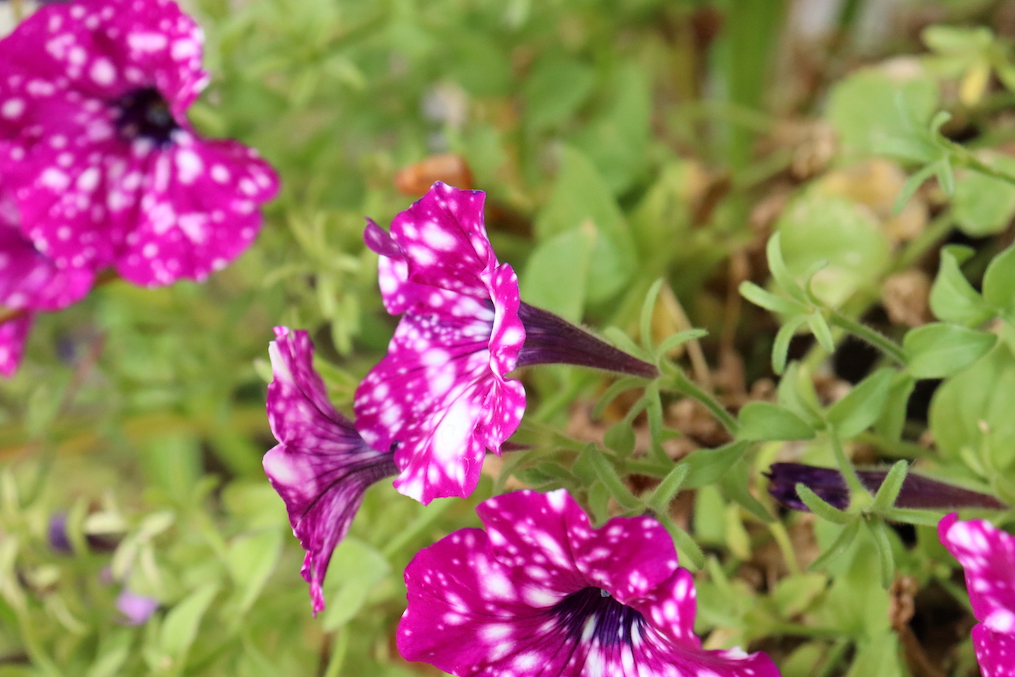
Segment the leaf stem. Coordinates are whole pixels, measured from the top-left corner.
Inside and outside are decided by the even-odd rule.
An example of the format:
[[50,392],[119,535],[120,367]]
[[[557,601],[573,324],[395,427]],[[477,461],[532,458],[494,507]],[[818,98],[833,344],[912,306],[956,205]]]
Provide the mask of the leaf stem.
[[869,495],[859,478],[854,467],[847,457],[837,431],[833,426],[829,426],[828,433],[834,456],[841,472],[850,490],[854,501],[857,497]]
[[730,433],[735,435],[740,426],[736,420],[717,399],[698,386],[684,375],[682,371],[677,371],[672,382],[672,388],[696,400],[705,406],[726,429]]
[[832,324],[866,341],[903,366],[907,364],[906,356],[901,346],[884,335],[871,328],[844,315],[833,309],[828,317]]

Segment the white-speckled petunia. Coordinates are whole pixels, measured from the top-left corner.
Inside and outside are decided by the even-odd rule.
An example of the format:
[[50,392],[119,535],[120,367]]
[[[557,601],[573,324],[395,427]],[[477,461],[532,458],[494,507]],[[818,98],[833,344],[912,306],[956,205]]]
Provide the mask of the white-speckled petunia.
[[401,472],[394,484],[399,491],[426,504],[436,497],[468,496],[477,485],[486,449],[499,453],[502,444],[517,428],[525,407],[525,392],[520,383],[504,376],[515,367],[526,334],[518,316],[519,298],[517,277],[509,265],[498,263],[483,226],[483,192],[459,190],[438,182],[429,193],[395,218],[389,235],[372,223],[367,230],[367,243],[381,254],[380,285],[386,307],[393,313],[405,313],[389,345],[388,354],[362,381],[355,396],[356,427],[375,450],[396,447],[395,460]]
[[261,225],[260,205],[277,193],[277,180],[271,168],[252,150],[230,140],[205,140],[194,134],[185,112],[209,80],[201,65],[204,38],[198,25],[171,0],[81,0],[41,7],[0,42],[0,171],[22,214],[22,232],[59,267],[96,271],[110,266],[132,283],[147,286],[165,285],[180,278],[203,279],[212,271],[224,267],[252,242]]
[[939,522],[938,531],[940,540],[964,568],[967,588],[975,617],[981,622],[973,628],[972,639],[983,677],[1015,677],[1015,537],[998,529],[985,520],[959,521],[956,514],[952,512]]
[[306,552],[301,574],[309,584],[314,614],[325,607],[321,586],[334,549],[346,534],[369,486],[398,472],[391,453],[375,451],[363,442],[351,422],[337,412],[328,399],[324,383],[312,366],[313,345],[305,331],[291,331],[284,327],[276,327],[276,339],[269,347],[274,379],[268,386],[267,408],[270,427],[279,444],[267,452],[263,460],[264,469],[272,485],[285,502],[292,528]]
[[654,378],[657,368],[622,352],[548,312],[523,303],[519,296],[518,280],[510,265],[498,262],[486,232],[483,213],[485,195],[482,191],[460,190],[437,181],[428,193],[393,220],[390,235],[370,220],[364,236],[368,246],[379,255],[379,284],[385,308],[392,314],[403,314],[385,357],[363,380],[355,396],[356,427],[375,449],[396,448],[395,459],[401,472],[394,484],[399,491],[426,504],[436,497],[467,497],[477,485],[486,450],[499,454],[503,443],[518,427],[526,405],[523,385],[505,375],[517,367],[550,363],[567,363]]
[[430,663],[458,677],[594,677],[608,675],[615,677],[778,677],[779,672],[766,654],[705,650],[692,631],[696,609],[694,582],[689,571],[679,568],[673,542],[664,528],[652,518],[615,518],[594,530],[584,512],[563,489],[546,494],[524,490],[486,500],[476,510],[487,529],[461,529],[418,553],[404,571],[409,603],[398,628],[397,645],[405,659]]

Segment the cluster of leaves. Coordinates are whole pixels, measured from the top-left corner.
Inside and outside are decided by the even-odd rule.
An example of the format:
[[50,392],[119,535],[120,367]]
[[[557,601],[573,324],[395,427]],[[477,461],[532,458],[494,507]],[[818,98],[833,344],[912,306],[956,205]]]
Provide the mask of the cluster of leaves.
[[[1014,68],[1008,44],[985,28],[929,27],[909,56],[853,71],[781,102],[764,98],[813,81],[779,65],[779,39],[790,3],[770,0],[532,2],[197,0],[215,80],[192,116],[199,128],[257,146],[278,168],[285,186],[254,249],[206,285],[180,284],[156,292],[110,283],[70,310],[41,318],[22,372],[0,388],[0,676],[148,674],[187,675],[365,674],[398,677],[423,673],[397,658],[391,634],[405,603],[401,572],[415,551],[457,527],[474,524],[473,501],[518,486],[570,489],[600,522],[615,514],[653,514],[666,526],[699,584],[699,628],[709,646],[766,649],[787,677],[902,676],[914,661],[939,662],[955,675],[975,669],[970,643],[930,647],[917,632],[927,616],[969,624],[966,596],[932,527],[940,515],[892,506],[912,462],[920,470],[1015,501],[1015,253],[1008,234],[1015,211],[1015,161],[1004,154]],[[376,258],[361,245],[364,215],[384,222],[409,204],[392,179],[400,168],[447,151],[466,159],[474,186],[489,192],[487,222],[500,258],[516,266],[526,301],[598,327],[614,344],[660,366],[662,375],[650,383],[562,367],[523,373],[530,407],[516,440],[531,448],[507,454],[470,502],[438,501],[424,509],[385,486],[374,487],[329,569],[326,613],[313,620],[283,506],[264,481],[259,458],[272,443],[264,413],[265,349],[273,323],[312,330],[322,358],[317,365],[342,409],[394,329],[376,294]],[[839,467],[853,492],[844,512],[799,487],[813,515],[785,513],[766,495],[762,473],[777,459]],[[821,66],[841,73],[861,6],[880,3],[846,2]],[[161,606],[144,627],[123,626],[114,601],[123,588],[155,598]],[[853,464],[892,462],[890,476],[873,496],[859,485]],[[66,511],[74,555],[57,554],[46,539],[49,519]],[[886,291],[902,279],[917,281],[901,310]],[[847,354],[862,355],[848,379],[835,372]],[[115,551],[95,552],[87,536],[106,535]],[[807,134],[794,134],[788,118],[805,115]],[[976,19],[977,2],[949,3]],[[918,402],[939,380],[928,408]]]

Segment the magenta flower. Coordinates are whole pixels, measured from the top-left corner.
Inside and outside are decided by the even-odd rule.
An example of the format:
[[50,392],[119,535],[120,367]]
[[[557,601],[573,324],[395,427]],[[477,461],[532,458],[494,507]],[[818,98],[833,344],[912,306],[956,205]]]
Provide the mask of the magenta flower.
[[370,220],[364,236],[369,248],[380,254],[379,283],[385,307],[391,314],[404,314],[389,345],[387,355],[362,381],[355,396],[356,427],[372,448],[384,450],[395,447],[395,461],[401,471],[394,485],[400,492],[428,504],[434,497],[468,496],[477,485],[486,449],[499,454],[503,443],[518,427],[526,405],[523,385],[505,375],[519,366],[560,362],[630,373],[650,378],[658,374],[655,367],[623,353],[556,316],[520,301],[517,277],[510,265],[498,262],[486,233],[483,216],[484,192],[455,189],[438,181],[424,197],[393,219],[390,236]]
[[984,520],[960,521],[953,512],[942,519],[938,527],[940,541],[958,560],[965,570],[966,585],[975,616],[980,622],[972,630],[972,639],[983,677],[1012,677],[1015,673],[1015,537],[998,529]]
[[777,677],[779,673],[766,654],[704,650],[692,629],[696,610],[694,582],[689,571],[679,568],[673,542],[664,528],[652,518],[614,518],[598,529],[592,528],[585,513],[563,489],[547,494],[525,490],[489,499],[476,508],[487,529],[461,529],[419,552],[404,571],[409,603],[398,628],[397,645],[406,660],[427,662],[458,677],[588,677],[606,675],[617,677],[705,675],[712,677]]
[[346,534],[367,488],[379,480],[397,473],[391,453],[375,451],[365,444],[351,423],[338,413],[328,400],[324,383],[311,365],[314,349],[307,332],[275,327],[276,339],[269,347],[274,379],[268,387],[267,408],[270,427],[279,444],[266,453],[262,462],[268,478],[285,503],[293,530],[306,552],[301,574],[309,584],[315,614],[324,608],[322,585],[333,550]]
[[43,6],[0,42],[0,171],[21,212],[23,234],[59,268],[95,271],[112,265],[122,277],[145,287],[166,284],[182,277],[200,280],[238,256],[252,242],[262,221],[257,206],[277,193],[274,171],[252,150],[230,140],[203,140],[193,132],[185,113],[209,79],[201,67],[202,35],[199,27],[170,0],[82,0]]
[[94,276],[90,271],[82,269],[60,269],[46,256],[40,253],[21,233],[16,207],[5,197],[0,195],[0,306],[17,313],[0,322],[0,375],[9,376],[15,372],[21,361],[24,344],[33,322],[36,311],[52,311],[68,306],[86,295],[93,284]]

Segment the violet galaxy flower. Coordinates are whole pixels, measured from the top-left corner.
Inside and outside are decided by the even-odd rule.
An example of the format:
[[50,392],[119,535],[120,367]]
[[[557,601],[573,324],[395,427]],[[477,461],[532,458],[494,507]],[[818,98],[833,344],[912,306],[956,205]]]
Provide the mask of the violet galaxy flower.
[[94,275],[86,269],[61,269],[50,259],[36,249],[20,230],[20,220],[16,208],[6,195],[0,194],[0,308],[0,313],[6,314],[6,321],[0,319],[0,375],[11,376],[20,364],[25,342],[37,311],[52,311],[68,306],[87,294],[94,282]]
[[[796,485],[801,482],[826,502],[840,510],[848,509],[851,498],[847,483],[839,470],[796,463],[774,463],[766,474],[769,479],[768,492],[775,500],[789,508],[804,511],[810,510],[798,496]],[[910,472],[906,476],[894,506],[900,508],[923,509],[950,509],[962,507],[974,507],[990,509],[1006,509],[1006,505],[991,495],[959,487]],[[876,493],[888,474],[888,470],[856,470],[860,481],[869,492]]]
[[21,211],[21,232],[60,269],[96,271],[111,266],[128,281],[145,286],[166,285],[181,277],[201,280],[239,255],[255,237],[262,220],[257,206],[277,193],[277,181],[271,168],[252,150],[230,140],[206,140],[195,135],[185,112],[210,79],[201,66],[203,36],[199,27],[170,0],[83,0],[42,6],[0,42],[0,173]]
[[346,534],[367,488],[379,480],[398,473],[391,453],[372,450],[360,437],[352,423],[338,413],[328,400],[324,383],[312,366],[313,346],[306,331],[291,331],[284,327],[275,327],[276,339],[269,347],[274,379],[268,386],[267,409],[271,429],[279,444],[265,454],[263,465],[268,478],[285,503],[293,530],[306,552],[301,574],[309,584],[315,614],[324,608],[322,585],[333,550]]
[[959,521],[956,514],[952,513],[940,520],[938,531],[941,542],[964,567],[967,588],[975,616],[980,622],[972,630],[972,639],[983,677],[1015,677],[1015,537],[998,529],[985,520]]
[[389,235],[370,220],[365,233],[366,244],[379,255],[379,283],[385,307],[392,314],[403,314],[385,357],[361,382],[354,401],[357,428],[372,448],[386,450],[395,445],[395,460],[401,473],[394,483],[397,490],[426,504],[436,497],[467,497],[477,485],[486,449],[499,454],[503,443],[518,427],[526,405],[523,385],[505,375],[517,367],[549,363],[568,363],[654,378],[657,368],[618,350],[556,316],[520,301],[517,277],[510,265],[498,262],[486,232],[483,215],[484,192],[459,189],[437,182],[423,198],[394,218]]
[[419,552],[404,571],[409,603],[398,628],[397,645],[406,660],[427,662],[458,677],[594,677],[637,677],[648,675],[663,677],[776,677],[780,674],[766,654],[704,650],[692,629],[696,610],[694,581],[689,571],[679,568],[673,542],[664,528],[652,518],[614,518],[598,529],[591,528],[587,515],[563,489],[546,494],[525,490],[488,499],[476,508],[486,529],[461,529]]

